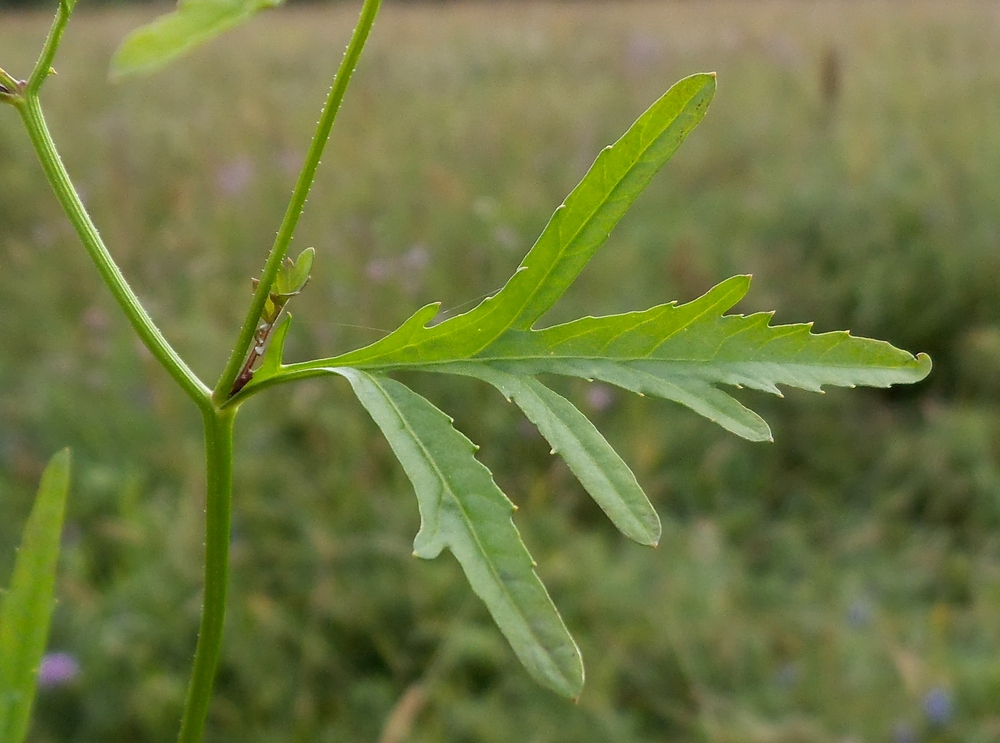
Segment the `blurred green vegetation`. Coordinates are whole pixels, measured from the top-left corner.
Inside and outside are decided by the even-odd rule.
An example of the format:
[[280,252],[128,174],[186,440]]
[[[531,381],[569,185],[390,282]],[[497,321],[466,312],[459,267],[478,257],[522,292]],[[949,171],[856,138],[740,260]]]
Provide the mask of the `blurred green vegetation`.
[[[450,741],[983,742],[1000,740],[1000,70],[1000,14],[990,2],[842,4],[834,1],[547,5],[387,5],[357,73],[296,243],[318,249],[312,282],[297,302],[288,358],[331,353],[373,340],[430,300],[459,311],[500,286],[591,160],[675,80],[696,71],[717,69],[720,89],[709,113],[549,319],[643,308],[670,299],[689,300],[733,272],[756,277],[743,311],[776,309],[780,322],[815,320],[818,331],[845,328],[934,355],[935,373],[915,388],[745,397],[773,425],[775,445],[749,444],[676,406],[582,384],[564,384],[630,462],[666,522],[663,544],[654,552],[620,538],[513,407],[471,382],[414,377],[413,383],[454,416],[520,509],[516,520],[586,657],[589,684],[575,706],[533,685],[448,557],[428,564],[410,557],[418,517],[410,485],[345,385],[318,381],[253,400],[239,422],[230,615],[208,739],[222,743]],[[75,469],[51,647],[76,656],[82,672],[73,683],[41,692],[32,741],[173,741],[194,645],[201,586],[202,449],[198,417],[130,334],[51,197],[13,110],[0,111],[0,336],[0,576],[6,576],[43,462],[61,446],[73,446]],[[290,8],[268,15],[151,79],[110,87],[104,77],[115,44],[152,11],[78,11],[46,94],[50,124],[98,226],[149,309],[206,379],[221,370],[354,17],[354,6]],[[13,73],[25,75],[48,25],[47,15],[0,14],[1,62]]]

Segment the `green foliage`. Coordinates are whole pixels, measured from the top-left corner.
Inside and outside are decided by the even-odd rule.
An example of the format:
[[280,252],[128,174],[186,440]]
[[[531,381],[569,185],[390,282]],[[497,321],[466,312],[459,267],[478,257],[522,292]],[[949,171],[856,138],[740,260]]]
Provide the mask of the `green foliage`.
[[243,22],[262,10],[280,5],[284,0],[179,0],[177,9],[132,32],[122,43],[112,61],[111,69],[114,76],[126,76],[158,70],[192,49]]
[[19,743],[26,739],[35,692],[35,680],[46,645],[54,601],[55,577],[70,477],[70,450],[62,450],[51,459],[42,476],[35,503],[26,526],[10,584],[0,603],[0,722],[0,739],[6,743]]
[[280,268],[271,293],[286,299],[298,294],[302,291],[309,279],[315,253],[312,247],[302,252],[294,262],[288,258],[284,260]]
[[[460,561],[474,589],[482,597],[520,659],[538,681],[570,697],[579,693],[584,676],[570,673],[567,659],[577,659],[577,649],[541,586],[505,510],[458,507],[467,497],[484,497],[471,472],[486,474],[472,457],[447,456],[456,445],[447,434],[418,439],[404,409],[394,408],[386,391],[376,397],[375,377],[347,373],[345,366],[375,371],[428,369],[476,376],[509,392],[529,416],[624,533],[648,545],[659,541],[659,524],[631,472],[594,427],[571,403],[534,379],[538,373],[561,374],[603,381],[637,392],[679,402],[753,442],[772,438],[768,426],[758,415],[712,385],[722,383],[778,393],[778,383],[820,392],[822,385],[879,386],[920,381],[931,371],[928,356],[915,357],[884,342],[853,338],[847,332],[812,335],[808,325],[769,327],[770,314],[725,317],[721,314],[742,299],[749,286],[749,277],[733,277],[697,300],[681,306],[664,305],[642,312],[579,320],[536,331],[530,327],[562,296],[644,187],[703,116],[715,88],[715,75],[696,75],[679,82],[634,123],[616,144],[606,149],[559,209],[505,288],[467,313],[429,327],[438,305],[424,307],[380,342],[338,357],[281,367],[284,332],[269,352],[270,360],[246,389],[247,395],[268,385],[328,371],[346,375],[392,445],[417,490],[425,525],[414,546],[417,556],[434,557],[447,545]],[[420,422],[446,418],[422,397],[419,406],[394,383],[391,390],[413,410],[427,408]],[[479,539],[469,522],[490,533],[505,532],[507,539]],[[420,546],[428,531],[436,537],[433,550]],[[462,513],[463,519],[442,520],[437,511]],[[495,501],[507,501],[487,476]],[[524,560],[509,560],[515,543]],[[535,632],[521,631],[524,623],[542,628]],[[429,472],[437,473],[437,485],[428,484]],[[454,473],[457,483],[441,486]],[[505,565],[485,571],[481,566]]]
[[[423,523],[414,545],[417,556],[432,557],[449,547],[518,656],[537,680],[568,697],[578,694],[584,678],[578,649],[533,569],[534,565],[511,520],[512,505],[473,454],[475,448],[430,401],[382,373],[422,369],[476,377],[494,385],[520,405],[621,531],[643,543],[657,542],[659,522],[631,472],[589,421],[569,401],[534,378],[541,373],[599,379],[630,390],[678,401],[750,440],[768,439],[771,433],[764,421],[714,385],[727,384],[778,392],[778,384],[817,390],[823,385],[883,385],[920,380],[930,371],[928,357],[913,357],[886,344],[837,333],[812,335],[807,325],[769,326],[770,315],[724,316],[748,291],[747,277],[729,279],[690,304],[661,306],[642,312],[578,320],[536,331],[534,324],[563,295],[655,173],[700,120],[715,89],[714,75],[697,75],[680,82],[643,115],[618,143],[605,151],[552,219],[518,270],[501,291],[464,315],[430,326],[438,306],[425,306],[381,342],[340,356],[284,366],[280,363],[290,321],[273,328],[289,298],[299,293],[309,276],[313,253],[307,251],[295,262],[282,260],[292,233],[282,230],[258,293],[262,303],[246,315],[253,335],[238,341],[233,357],[244,365],[228,400],[217,396],[234,379],[224,371],[214,397],[184,364],[135,300],[85,213],[49,137],[34,88],[16,102],[56,194],[129,319],[152,352],[203,411],[208,432],[209,504],[228,515],[231,473],[229,430],[219,432],[246,398],[275,384],[331,373],[346,377],[385,435],[416,489]],[[208,578],[216,580],[207,597],[188,706],[200,705],[192,718],[185,714],[184,740],[198,740],[216,668],[225,602],[228,518],[209,527]],[[154,65],[250,13],[253,9],[204,5],[204,14],[191,14],[186,3],[172,20],[162,21],[163,45],[138,44],[152,61],[119,61],[118,72]],[[297,216],[340,100],[326,108],[305,168],[290,211]],[[70,7],[64,4],[46,48],[53,55]],[[368,31],[363,22],[351,43],[361,45]],[[365,2],[369,27],[379,3]],[[255,366],[273,331],[272,350]],[[48,66],[31,76],[41,81]],[[337,76],[342,92],[348,77]]]

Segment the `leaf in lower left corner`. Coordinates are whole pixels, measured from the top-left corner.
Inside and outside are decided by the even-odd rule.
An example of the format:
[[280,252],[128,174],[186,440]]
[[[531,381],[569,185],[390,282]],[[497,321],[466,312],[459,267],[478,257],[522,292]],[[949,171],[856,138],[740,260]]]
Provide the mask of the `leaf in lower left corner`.
[[55,576],[70,475],[70,451],[66,449],[56,454],[50,461],[43,474],[34,506],[27,523],[9,587],[0,606],[0,742],[19,743],[26,738],[34,695],[36,677],[45,648],[54,601]]

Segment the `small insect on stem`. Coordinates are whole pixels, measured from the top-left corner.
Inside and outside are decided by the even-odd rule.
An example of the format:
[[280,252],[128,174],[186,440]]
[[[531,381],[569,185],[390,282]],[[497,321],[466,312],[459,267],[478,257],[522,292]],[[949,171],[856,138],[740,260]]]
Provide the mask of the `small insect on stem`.
[[232,397],[242,390],[253,378],[253,371],[248,366],[244,366],[234,383],[230,392],[230,397]]
[[[312,264],[313,249],[309,248],[301,254],[295,262],[287,257],[281,265],[260,315],[252,339],[253,343],[240,372],[236,378],[230,392],[230,397],[236,394],[253,379],[255,365],[264,354],[271,334],[284,308],[290,299],[300,293],[310,278],[308,272]],[[255,293],[259,286],[259,279],[251,278],[251,284]]]
[[230,392],[230,397],[238,393],[254,378],[254,367],[265,352],[269,338],[278,318],[283,310],[287,300],[281,300],[273,294],[270,297],[271,304],[270,311],[267,316],[262,318],[255,331],[253,338],[254,343],[240,372],[236,379]]

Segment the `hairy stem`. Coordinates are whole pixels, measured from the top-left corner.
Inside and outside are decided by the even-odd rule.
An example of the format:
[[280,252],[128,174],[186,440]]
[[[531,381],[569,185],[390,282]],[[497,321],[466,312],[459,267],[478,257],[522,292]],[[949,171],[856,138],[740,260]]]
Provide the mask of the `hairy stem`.
[[31,83],[18,107],[39,160],[58,200],[107,286],[146,347],[194,402],[204,411],[212,410],[210,391],[198,378],[172,347],[140,303],[108,251],[79,197],[62,162],[45,122],[37,92],[30,92]]
[[60,0],[60,4],[38,59],[27,84],[26,93],[29,97],[36,94],[52,71],[52,63],[76,0]]
[[235,382],[252,343],[255,330],[282,261],[288,249],[314,179],[324,150],[351,77],[374,22],[381,0],[365,0],[356,26],[335,78],[288,206],[242,326],[235,346],[214,391],[216,403],[221,405],[231,394]]
[[233,448],[233,428],[235,409],[225,411],[209,411],[204,414],[206,449],[207,477],[205,551],[205,579],[202,615],[194,663],[178,739],[179,743],[197,743],[201,741],[218,661],[221,651],[227,592],[232,490]]

